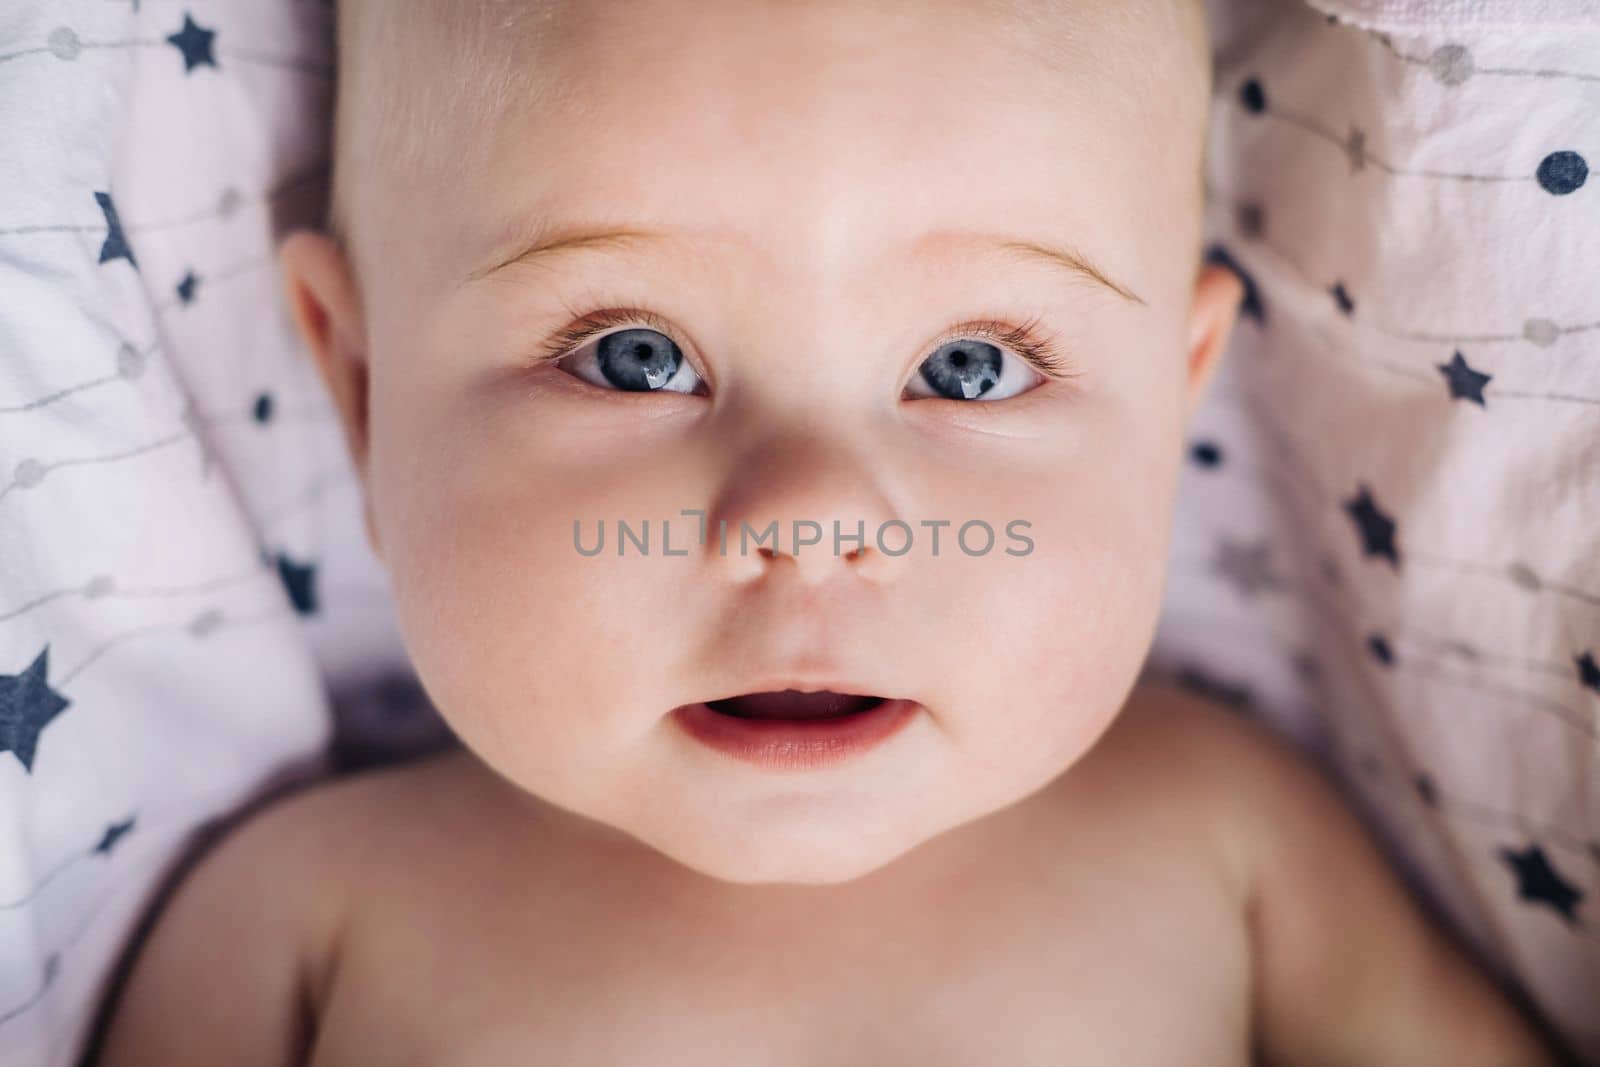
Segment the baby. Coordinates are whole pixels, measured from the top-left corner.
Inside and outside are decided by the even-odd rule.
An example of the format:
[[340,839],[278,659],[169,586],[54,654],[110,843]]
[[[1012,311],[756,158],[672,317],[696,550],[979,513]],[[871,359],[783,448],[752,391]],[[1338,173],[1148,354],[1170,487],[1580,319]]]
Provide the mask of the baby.
[[1242,1066],[1247,1064],[1524,1067],[1555,1062],[1544,1038],[1420,909],[1315,766],[1250,720],[1140,677],[1157,621],[1186,425],[1231,331],[1243,289],[1232,273],[1201,263],[1202,176],[1211,72],[1203,9],[1186,0],[343,0],[331,235],[294,233],[281,251],[292,313],[337,405],[363,490],[367,535],[391,577],[402,635],[424,686],[462,745],[416,762],[340,777],[270,804],[203,858],[163,910],[111,1009],[98,1060],[108,1067],[602,1064]]

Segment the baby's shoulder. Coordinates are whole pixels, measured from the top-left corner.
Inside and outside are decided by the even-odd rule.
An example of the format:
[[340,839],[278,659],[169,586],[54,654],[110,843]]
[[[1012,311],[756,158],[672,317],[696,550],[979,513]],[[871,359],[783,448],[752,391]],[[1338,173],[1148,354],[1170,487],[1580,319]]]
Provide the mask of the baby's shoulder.
[[373,860],[397,830],[425,831],[432,819],[416,820],[430,809],[421,799],[431,794],[435,802],[430,811],[437,817],[458,796],[456,788],[444,788],[462,775],[460,750],[450,749],[399,763],[377,765],[299,783],[263,798],[225,820],[226,831],[214,850],[248,854],[249,862],[271,860],[292,867],[315,866],[323,875]]
[[1303,760],[1292,743],[1253,714],[1165,680],[1149,679],[1140,682],[1130,694],[1123,710],[1102,739],[1108,748],[1118,749],[1119,758],[1161,761],[1170,773],[1192,775],[1195,784],[1233,781],[1241,766],[1272,765]]
[[490,805],[505,802],[490,773],[465,748],[455,746],[403,762],[369,767],[328,777],[278,797],[243,820],[220,847],[239,853],[238,865],[272,870],[277,881],[313,879],[319,887],[318,896],[336,910],[341,893],[362,894],[367,887],[409,870],[414,878],[418,856],[446,858],[486,836],[497,821],[485,817]]
[[374,886],[393,885],[418,875],[419,857],[431,857],[446,866],[483,800],[484,785],[464,750],[453,748],[400,763],[369,767],[324,778],[262,801],[229,818],[222,836],[201,854],[190,880],[203,882],[207,896],[270,900],[280,920],[279,936],[298,944],[308,983],[316,993],[344,927]]
[[1314,830],[1333,808],[1337,791],[1328,775],[1296,744],[1253,715],[1165,681],[1143,681],[1132,691],[1125,707],[1084,762],[1098,764],[1097,775],[1120,794],[1133,794],[1161,820],[1201,826],[1245,894],[1253,864],[1262,853],[1273,851],[1278,834]]
[[[409,764],[353,773],[264,794],[199,833],[157,895],[147,922],[129,946],[133,966],[108,994],[109,1011],[98,1021],[94,1062],[109,1067],[125,1064],[215,1062],[295,1062],[309,1036],[302,1006],[322,1003],[346,926],[374,877],[397,870],[400,854],[422,834],[441,842],[449,837],[440,820],[460,819],[473,783],[458,757],[434,756]],[[431,790],[440,817],[423,814]]]

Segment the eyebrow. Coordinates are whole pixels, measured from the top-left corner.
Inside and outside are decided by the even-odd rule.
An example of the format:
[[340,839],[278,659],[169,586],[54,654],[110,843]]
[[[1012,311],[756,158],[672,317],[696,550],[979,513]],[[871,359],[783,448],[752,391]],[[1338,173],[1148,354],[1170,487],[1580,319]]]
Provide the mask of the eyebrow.
[[[472,272],[466,279],[468,283],[477,281],[514,264],[531,265],[546,264],[561,255],[581,250],[605,249],[626,250],[677,243],[682,240],[675,234],[632,227],[573,226],[555,231],[542,231],[509,256],[491,265]],[[1066,271],[1075,278],[1088,280],[1108,289],[1129,301],[1145,306],[1147,302],[1127,287],[1112,280],[1084,254],[1071,246],[1048,244],[1040,241],[966,231],[938,231],[924,236],[923,240],[954,239],[975,244],[1031,262]]]

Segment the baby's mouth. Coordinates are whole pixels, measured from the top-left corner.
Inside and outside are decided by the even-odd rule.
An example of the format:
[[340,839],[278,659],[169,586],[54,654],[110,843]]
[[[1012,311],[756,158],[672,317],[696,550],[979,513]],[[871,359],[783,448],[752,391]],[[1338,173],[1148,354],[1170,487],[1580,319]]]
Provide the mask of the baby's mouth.
[[885,698],[828,691],[802,692],[792,689],[759,692],[706,702],[707,706],[719,713],[741,718],[756,719],[822,719],[843,717],[866,711],[882,703]]

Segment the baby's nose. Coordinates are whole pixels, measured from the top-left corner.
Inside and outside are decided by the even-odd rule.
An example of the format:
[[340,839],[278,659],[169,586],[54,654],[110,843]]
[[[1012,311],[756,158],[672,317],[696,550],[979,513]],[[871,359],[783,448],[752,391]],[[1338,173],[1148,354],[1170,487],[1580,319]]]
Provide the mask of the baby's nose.
[[877,528],[866,528],[862,519],[853,524],[840,519],[837,525],[809,520],[798,520],[777,526],[777,544],[771,548],[765,543],[757,544],[753,533],[739,547],[740,552],[750,552],[765,562],[767,569],[788,567],[807,584],[825,581],[836,572],[853,571],[865,578],[881,579],[884,574],[883,560],[888,556],[872,544]]
[[850,574],[872,582],[890,581],[914,548],[912,524],[895,511],[865,450],[812,432],[773,432],[734,454],[720,492],[708,510],[706,552],[730,580],[754,580],[783,569],[810,583],[833,581]]

